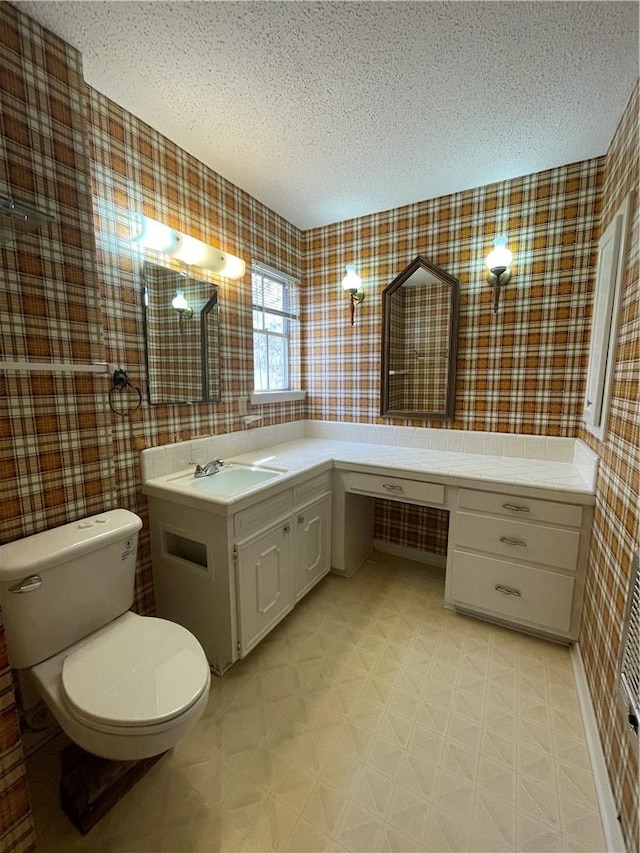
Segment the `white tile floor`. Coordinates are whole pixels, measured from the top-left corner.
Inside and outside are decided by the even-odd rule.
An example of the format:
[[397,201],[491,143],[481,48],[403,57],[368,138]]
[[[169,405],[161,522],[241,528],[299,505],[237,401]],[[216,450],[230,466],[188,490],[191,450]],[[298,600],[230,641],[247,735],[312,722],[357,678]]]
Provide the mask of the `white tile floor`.
[[84,839],[61,812],[57,802],[58,771],[57,752],[64,740],[61,735],[29,760],[28,771],[39,851],[469,851],[605,851],[605,847],[568,649],[443,610],[443,582],[417,563],[376,554],[351,580],[329,575],[249,657],[213,683],[207,712],[194,731],[164,757]]

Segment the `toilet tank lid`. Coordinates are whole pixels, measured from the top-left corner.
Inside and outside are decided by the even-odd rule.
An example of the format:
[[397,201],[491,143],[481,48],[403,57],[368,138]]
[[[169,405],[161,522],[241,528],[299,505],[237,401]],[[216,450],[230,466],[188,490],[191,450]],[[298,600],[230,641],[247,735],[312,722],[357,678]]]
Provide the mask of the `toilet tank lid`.
[[142,526],[142,520],[135,514],[125,509],[115,509],[76,521],[0,546],[0,583],[12,582],[22,579],[27,574],[44,570],[104,547],[112,542],[135,534]]

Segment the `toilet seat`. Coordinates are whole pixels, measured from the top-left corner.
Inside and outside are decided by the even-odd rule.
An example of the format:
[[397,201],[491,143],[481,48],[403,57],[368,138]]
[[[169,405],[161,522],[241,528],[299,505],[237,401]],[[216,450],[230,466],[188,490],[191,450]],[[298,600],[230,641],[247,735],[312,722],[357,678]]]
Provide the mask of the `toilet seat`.
[[191,709],[208,689],[210,681],[209,667],[201,647],[193,635],[178,624],[153,617],[138,617],[116,621],[73,650],[64,658],[60,681],[62,698],[67,711],[81,724],[100,731],[119,730],[124,734],[152,728],[165,729]]

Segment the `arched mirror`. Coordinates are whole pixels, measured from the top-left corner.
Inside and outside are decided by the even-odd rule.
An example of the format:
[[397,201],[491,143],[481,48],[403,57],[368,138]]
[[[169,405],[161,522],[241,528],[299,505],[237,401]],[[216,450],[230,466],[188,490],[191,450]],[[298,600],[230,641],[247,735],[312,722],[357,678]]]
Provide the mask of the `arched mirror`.
[[382,295],[383,337],[381,390],[381,416],[446,420],[454,417],[459,293],[459,281],[422,256],[418,256],[385,288]]

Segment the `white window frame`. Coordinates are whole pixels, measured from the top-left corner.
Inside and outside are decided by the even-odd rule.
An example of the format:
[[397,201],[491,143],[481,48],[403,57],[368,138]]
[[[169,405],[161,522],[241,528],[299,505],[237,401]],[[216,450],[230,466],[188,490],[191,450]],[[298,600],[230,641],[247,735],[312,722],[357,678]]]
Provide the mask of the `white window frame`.
[[[270,389],[255,389],[249,394],[252,405],[258,404],[282,402],[293,400],[303,400],[307,392],[291,389],[291,323],[298,320],[296,305],[287,300],[285,310],[281,312],[253,302],[253,275],[260,275],[282,284],[287,294],[291,295],[293,291],[298,285],[298,281],[294,278],[261,262],[253,261],[251,269],[252,277],[252,341],[256,334],[263,334],[266,338],[275,337],[284,339],[286,343],[285,364],[286,388]],[[284,333],[272,332],[255,328],[253,324],[253,316],[255,311],[278,315],[284,318]]]
[[631,202],[630,193],[616,212],[598,244],[598,254],[592,323],[583,418],[585,429],[601,441],[606,439],[611,398],[624,274]]

